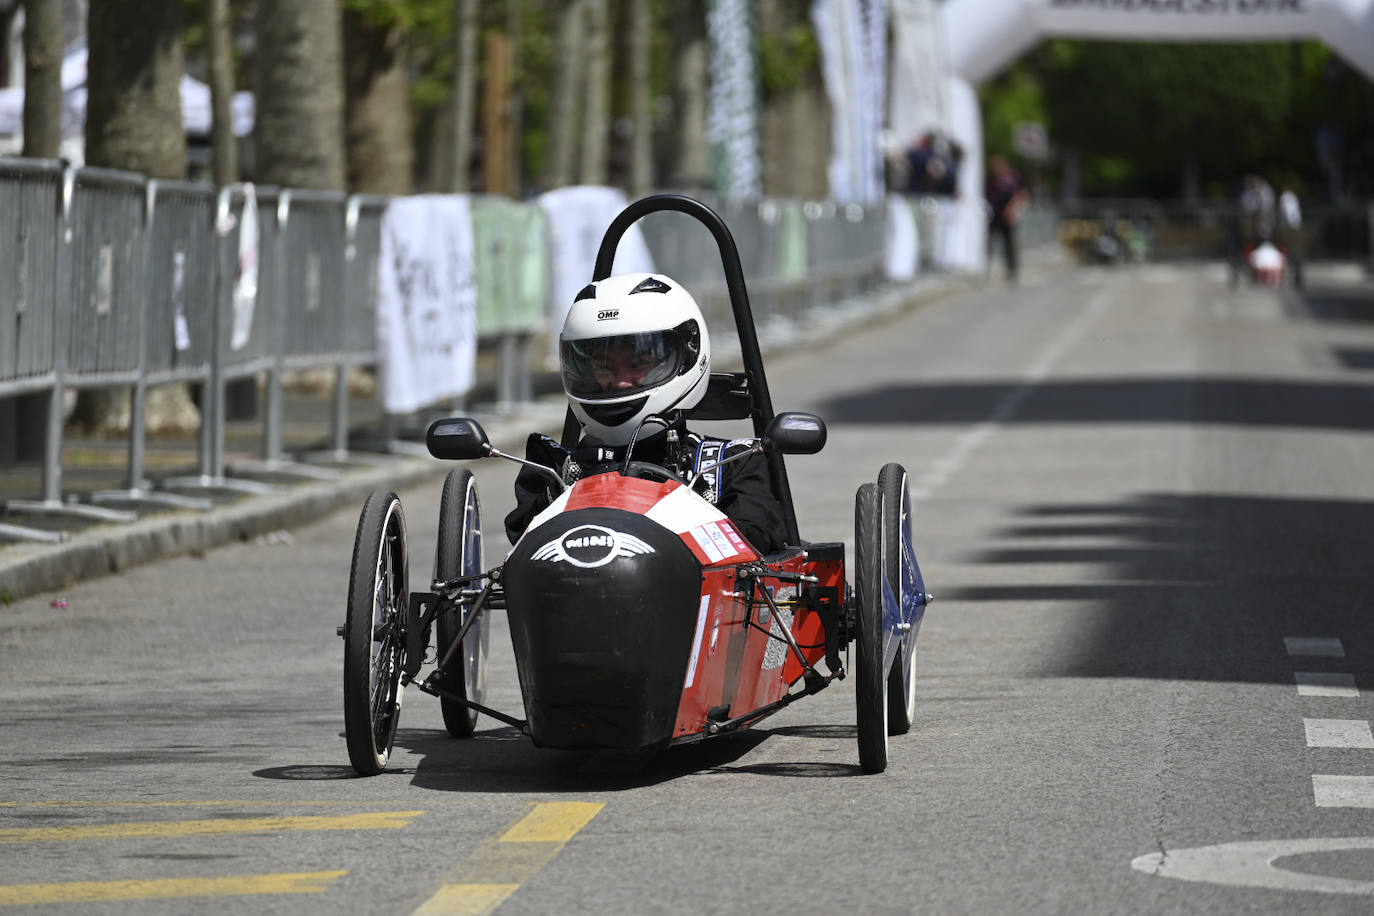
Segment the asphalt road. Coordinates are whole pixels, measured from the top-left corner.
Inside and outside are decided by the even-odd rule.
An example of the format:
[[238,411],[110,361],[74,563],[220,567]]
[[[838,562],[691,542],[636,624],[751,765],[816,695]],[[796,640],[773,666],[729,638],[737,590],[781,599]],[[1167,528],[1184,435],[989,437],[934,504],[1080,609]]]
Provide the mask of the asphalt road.
[[[1219,266],[1154,266],[1130,270],[1033,272],[1017,289],[994,283],[769,364],[775,407],[817,411],[831,427],[825,452],[788,461],[804,537],[852,541],[853,491],[892,459],[911,471],[918,552],[935,599],[918,640],[918,724],[892,743],[888,772],[865,777],[857,767],[852,681],[843,682],[742,734],[652,757],[548,751],[485,719],[473,741],[447,739],[435,700],[408,693],[392,767],[379,778],[353,779],[342,736],[340,639],[356,511],[342,512],[286,534],[140,568],[72,588],[0,608],[0,904],[13,913],[415,913],[595,913],[1369,913],[1374,886],[1374,747],[1368,691],[1374,691],[1374,438],[1374,288],[1354,276],[1313,274],[1310,295],[1227,286]],[[404,491],[416,586],[431,573],[438,482]],[[494,460],[476,466],[491,546],[499,544],[514,468]],[[498,615],[492,639],[492,704],[520,710],[509,640]]]

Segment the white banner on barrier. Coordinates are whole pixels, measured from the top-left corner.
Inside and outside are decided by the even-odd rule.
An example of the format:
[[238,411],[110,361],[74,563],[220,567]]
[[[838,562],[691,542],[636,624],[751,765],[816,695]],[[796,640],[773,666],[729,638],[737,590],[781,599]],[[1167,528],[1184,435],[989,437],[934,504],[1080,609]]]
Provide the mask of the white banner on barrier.
[[887,200],[887,220],[884,259],[886,276],[892,281],[905,281],[913,279],[918,271],[920,248],[917,221],[910,202],[900,195],[888,195]]
[[250,183],[243,186],[244,201],[240,219],[237,273],[233,293],[233,313],[230,346],[235,352],[246,346],[250,339],[258,287],[260,252],[260,234],[254,186]]
[[[591,281],[597,253],[606,230],[615,217],[627,206],[627,197],[619,188],[596,186],[571,186],[547,192],[537,199],[547,218],[551,271],[549,316],[551,329],[556,335],[577,293]],[[638,225],[632,225],[621,238],[613,265],[613,274],[654,270],[652,257]],[[692,219],[683,214],[675,218]],[[556,354],[556,339],[552,345]]]
[[380,385],[384,409],[391,414],[408,413],[468,391],[474,385],[476,345],[476,302],[475,247],[469,198],[455,195],[424,195],[391,200],[383,217],[378,270],[377,329],[380,358]]

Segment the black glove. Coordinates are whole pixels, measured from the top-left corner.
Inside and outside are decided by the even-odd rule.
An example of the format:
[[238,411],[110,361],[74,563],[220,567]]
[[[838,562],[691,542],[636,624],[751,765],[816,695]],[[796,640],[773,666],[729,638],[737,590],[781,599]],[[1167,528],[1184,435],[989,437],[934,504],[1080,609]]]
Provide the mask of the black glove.
[[564,482],[570,484],[585,477],[614,469],[615,459],[613,450],[604,447],[599,440],[590,437],[568,452],[560,469]]

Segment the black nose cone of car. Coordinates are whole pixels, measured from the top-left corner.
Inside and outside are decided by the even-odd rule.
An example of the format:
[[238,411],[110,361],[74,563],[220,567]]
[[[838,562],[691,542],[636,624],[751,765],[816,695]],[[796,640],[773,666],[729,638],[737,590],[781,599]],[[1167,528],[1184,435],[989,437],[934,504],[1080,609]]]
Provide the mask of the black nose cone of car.
[[503,580],[507,610],[532,741],[544,747],[652,748],[665,746],[671,741],[696,627],[701,583],[701,564],[677,535],[640,514],[600,507],[565,512],[526,533],[504,565]]

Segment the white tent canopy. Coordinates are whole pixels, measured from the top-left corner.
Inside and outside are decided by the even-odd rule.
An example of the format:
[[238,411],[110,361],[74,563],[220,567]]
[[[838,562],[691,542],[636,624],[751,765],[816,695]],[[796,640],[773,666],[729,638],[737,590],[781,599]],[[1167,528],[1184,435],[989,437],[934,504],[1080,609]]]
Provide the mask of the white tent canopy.
[[1374,80],[1374,0],[946,0],[943,11],[950,70],[976,85],[996,74],[1041,40],[1050,37],[1100,38],[1127,41],[1248,41],[1318,39]]
[[[87,51],[84,45],[71,49],[63,59],[61,74],[63,93],[63,138],[79,138],[83,131],[86,109]],[[208,85],[187,75],[183,75],[180,84],[182,115],[185,130],[189,135],[204,136],[209,134],[212,124],[211,90]],[[21,87],[0,89],[0,136],[22,134],[24,91]],[[254,102],[252,93],[237,92],[231,102],[235,136],[246,136],[253,130]]]

